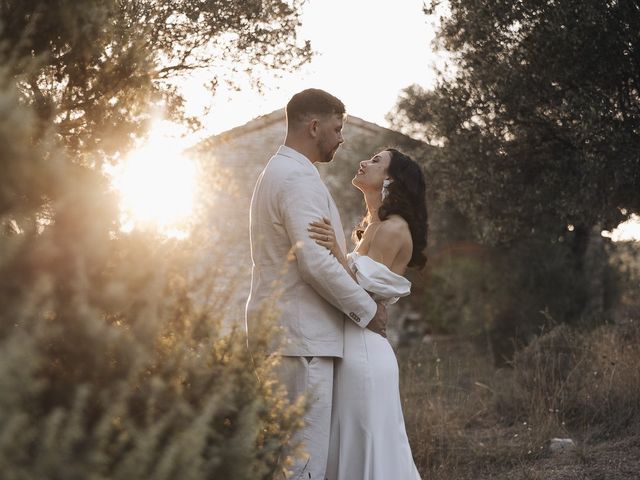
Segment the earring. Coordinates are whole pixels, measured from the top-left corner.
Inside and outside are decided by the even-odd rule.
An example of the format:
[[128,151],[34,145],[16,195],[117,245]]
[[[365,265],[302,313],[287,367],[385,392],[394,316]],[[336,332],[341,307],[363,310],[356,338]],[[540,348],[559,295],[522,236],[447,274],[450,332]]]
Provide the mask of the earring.
[[388,195],[388,187],[393,181],[389,179],[384,179],[381,193],[382,197],[382,201],[386,200],[385,199]]

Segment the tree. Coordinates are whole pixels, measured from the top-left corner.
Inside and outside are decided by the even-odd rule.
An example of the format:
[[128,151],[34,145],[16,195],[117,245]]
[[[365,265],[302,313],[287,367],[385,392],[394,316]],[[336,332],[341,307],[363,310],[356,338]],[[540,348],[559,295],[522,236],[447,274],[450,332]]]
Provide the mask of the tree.
[[[415,86],[405,90],[398,104],[399,122],[413,125],[417,132],[441,144],[443,148],[436,166],[438,188],[454,198],[490,242],[506,242],[553,224],[554,235],[563,234],[568,224],[582,232],[594,225],[610,229],[640,208],[640,73],[640,5],[634,1],[523,0],[516,2],[501,2],[453,0],[449,4],[450,14],[443,17],[438,43],[451,54],[451,70],[442,75],[434,91],[426,92]],[[440,1],[429,4],[426,12],[433,15]]]
[[[602,273],[590,267],[598,263],[588,258],[601,229],[611,229],[640,208],[640,56],[640,5],[635,1],[520,0],[516,2],[454,0],[429,2],[424,11],[429,15],[442,14],[437,46],[447,52],[449,61],[432,92],[413,86],[401,93],[393,119],[396,125],[441,147],[429,164],[431,187],[442,203],[452,204],[466,216],[475,239],[484,245],[490,254],[491,274],[475,288],[484,289],[483,301],[492,307],[494,334],[529,335],[550,316],[560,321],[578,321],[584,317],[589,298],[603,293],[592,290],[592,279]],[[472,311],[480,311],[482,305],[475,305]]]
[[296,43],[297,3],[275,1],[179,1],[150,0],[0,1],[0,277],[0,467],[4,478],[167,478],[201,479],[208,478],[267,479],[283,464],[282,445],[289,442],[300,411],[286,403],[282,392],[270,377],[271,360],[250,357],[240,332],[224,333],[222,326],[232,285],[228,272],[222,272],[214,260],[226,252],[210,252],[211,265],[201,266],[198,231],[183,244],[161,238],[148,231],[123,235],[118,229],[116,201],[99,166],[118,160],[143,133],[155,105],[164,103],[168,117],[188,123],[174,79],[200,68],[212,68],[212,81],[224,80],[219,61],[235,61],[236,68],[292,68],[309,57],[308,46]]
[[[162,104],[165,116],[197,126],[197,119],[184,117],[183,99],[175,84],[175,79],[203,68],[210,72],[212,90],[232,70],[245,69],[250,75],[253,69],[295,68],[310,57],[309,44],[298,45],[295,30],[298,24],[297,4],[275,0],[254,0],[240,3],[230,0],[203,1],[135,0],[84,0],[80,2],[25,0],[3,0],[0,4],[0,56],[6,80],[17,86],[22,102],[33,107],[41,123],[39,134],[50,128],[77,165],[98,166],[107,160],[117,160],[118,155],[130,148],[133,141],[143,135],[149,119],[158,105]],[[11,205],[11,198],[0,198],[0,215]],[[11,169],[11,164],[2,164],[4,170]]]

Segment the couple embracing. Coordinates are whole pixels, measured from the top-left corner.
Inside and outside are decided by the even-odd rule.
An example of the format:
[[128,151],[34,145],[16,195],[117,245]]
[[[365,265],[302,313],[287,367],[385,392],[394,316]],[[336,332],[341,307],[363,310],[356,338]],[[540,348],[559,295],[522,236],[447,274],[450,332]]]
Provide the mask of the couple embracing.
[[391,346],[386,338],[387,305],[410,293],[410,282],[402,276],[408,266],[422,267],[426,261],[423,251],[426,245],[427,221],[424,177],[420,168],[411,158],[394,149],[383,150],[357,166],[352,184],[363,193],[367,209],[366,216],[354,233],[355,249],[349,254],[337,207],[319,175],[316,165],[331,161],[341,143],[345,108],[339,99],[322,90],[308,89],[293,96],[286,107],[287,129],[285,143],[270,160],[257,180],[251,203],[250,226],[252,263],[251,291],[247,304],[247,327],[250,348],[258,329],[263,303],[277,296],[278,323],[281,333],[277,349],[267,353],[281,355],[277,373],[292,402],[303,394],[310,401],[300,439],[306,452],[282,478],[321,480],[419,480],[406,434],[399,391],[398,364]]

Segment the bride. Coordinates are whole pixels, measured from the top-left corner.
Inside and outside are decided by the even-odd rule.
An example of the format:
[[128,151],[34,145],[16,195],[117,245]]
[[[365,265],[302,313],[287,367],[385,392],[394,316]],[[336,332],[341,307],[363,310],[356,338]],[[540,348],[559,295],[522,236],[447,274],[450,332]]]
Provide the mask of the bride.
[[[406,433],[400,399],[398,365],[393,349],[385,337],[346,321],[343,359],[336,361],[328,464],[326,474],[327,480],[419,480],[420,476],[414,464]],[[395,149],[387,149],[362,162],[352,182],[364,195],[367,213],[361,224],[354,232],[355,249],[345,257],[337,243],[332,226],[327,219],[310,224],[310,236],[334,255],[363,288],[375,298],[389,304],[410,293],[410,282],[402,276],[407,267],[423,267],[426,261],[423,251],[426,246],[427,220],[424,177],[420,168],[411,158]]]

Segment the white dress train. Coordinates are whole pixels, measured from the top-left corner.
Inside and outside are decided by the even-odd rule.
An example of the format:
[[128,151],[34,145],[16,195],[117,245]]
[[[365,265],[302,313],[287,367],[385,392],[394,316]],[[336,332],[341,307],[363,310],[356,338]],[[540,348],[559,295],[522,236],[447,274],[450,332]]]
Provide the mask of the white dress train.
[[[344,358],[335,360],[333,400],[329,452],[326,480],[421,480],[415,465],[406,433],[399,390],[399,376],[397,360],[393,350],[387,339],[367,329],[363,329],[352,322],[345,321]],[[348,256],[349,267],[355,272],[358,283],[377,300],[389,304],[410,293],[411,283],[405,278],[392,272],[384,265],[373,260],[369,257],[352,252]]]

